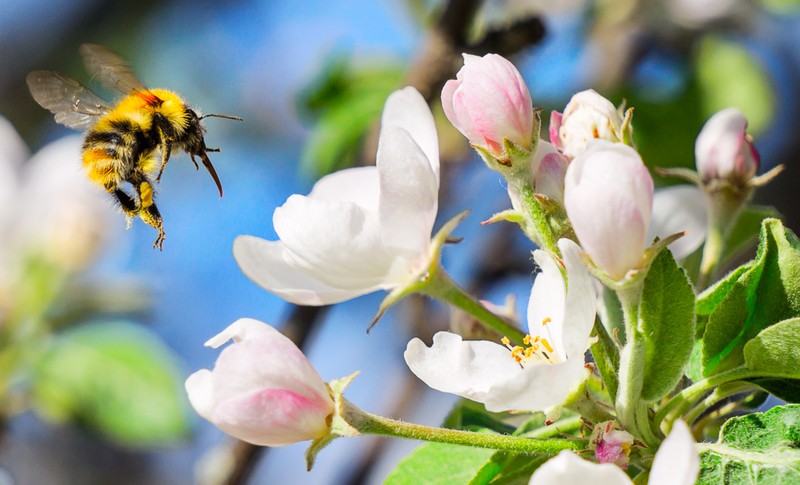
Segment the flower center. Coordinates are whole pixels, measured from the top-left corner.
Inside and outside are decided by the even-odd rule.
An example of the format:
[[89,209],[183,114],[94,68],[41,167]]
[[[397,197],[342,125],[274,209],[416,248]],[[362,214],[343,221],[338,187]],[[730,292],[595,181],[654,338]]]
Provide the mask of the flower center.
[[[526,334],[521,345],[512,346],[509,338],[504,336],[500,341],[511,351],[511,357],[522,367],[529,362],[555,364],[559,360],[548,338],[537,335],[533,336]],[[542,325],[546,332],[549,336],[549,330],[546,325],[552,320],[548,317],[542,321]]]

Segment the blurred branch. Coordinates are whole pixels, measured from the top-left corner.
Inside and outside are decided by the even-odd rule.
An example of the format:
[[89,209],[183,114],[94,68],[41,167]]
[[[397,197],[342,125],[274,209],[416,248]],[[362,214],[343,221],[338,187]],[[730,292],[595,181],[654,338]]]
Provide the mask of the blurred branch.
[[[476,17],[482,4],[482,0],[450,0],[445,5],[439,17],[428,34],[419,54],[407,71],[404,85],[415,87],[430,104],[437,98],[445,82],[455,76],[462,63],[461,54],[465,52],[477,55],[492,53],[509,56],[538,43],[545,35],[544,25],[540,18],[532,17],[519,20],[506,26],[490,29],[482,39],[472,42],[470,36]],[[362,153],[365,164],[375,164],[379,127],[374,126],[365,142]]]

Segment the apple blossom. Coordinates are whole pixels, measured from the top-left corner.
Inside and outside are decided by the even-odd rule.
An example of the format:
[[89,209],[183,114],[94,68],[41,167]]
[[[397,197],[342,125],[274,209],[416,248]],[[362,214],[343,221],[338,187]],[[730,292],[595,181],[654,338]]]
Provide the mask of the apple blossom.
[[555,148],[552,144],[540,140],[537,149],[531,172],[534,177],[534,192],[546,196],[562,205],[564,197],[564,183],[566,172],[568,165],[568,160],[560,153]]
[[562,114],[554,111],[551,116],[550,131],[551,142],[566,155],[570,157],[577,157],[586,149],[589,142],[594,139],[599,139],[608,141],[629,143],[631,138],[630,110],[624,119],[613,104],[594,90],[589,89],[575,94],[570,100]]
[[[676,421],[670,434],[662,443],[657,452],[649,475],[648,485],[694,485],[700,469],[699,455],[695,449],[695,442],[686,424],[682,421]],[[583,485],[589,481],[596,485],[632,485],[633,482],[622,469],[610,463],[597,464],[580,458],[571,451],[563,451],[537,469],[529,481],[529,485],[547,485],[551,484],[568,485]]]
[[584,354],[589,345],[589,337],[594,322],[596,299],[591,279],[580,258],[580,248],[572,241],[564,239],[558,241],[567,275],[566,282],[555,258],[543,250],[536,250],[533,257],[542,270],[535,280],[531,293],[527,314],[530,333],[523,346],[510,348],[492,341],[465,341],[458,335],[447,332],[437,332],[429,349],[419,338],[410,341],[404,354],[405,360],[412,372],[432,388],[464,397],[483,403],[489,411],[528,410],[542,410],[561,403],[586,375]]
[[244,318],[235,322],[207,342],[206,346],[217,348],[232,339],[234,343],[223,350],[217,360],[213,370],[203,369],[189,376],[185,385],[191,405],[203,417],[226,433],[245,441],[262,446],[282,446],[301,441],[316,439],[328,434],[329,420],[334,411],[334,402],[324,382],[309,361],[293,342],[269,325],[256,320]]
[[482,57],[464,53],[464,65],[457,74],[457,79],[448,81],[443,88],[441,97],[443,108],[448,119],[469,141],[473,146],[482,148],[498,158],[506,157],[504,139],[522,149],[531,150],[533,141],[537,135],[534,131],[534,114],[531,96],[521,75],[514,65],[500,55],[488,54]]
[[273,213],[273,222],[280,241],[268,241],[252,236],[240,236],[235,241],[233,251],[240,268],[248,277],[267,290],[293,303],[309,305],[323,305],[342,301],[381,289],[388,290],[402,286],[429,265],[431,245],[430,237],[438,206],[439,170],[438,142],[432,114],[422,96],[411,87],[394,92],[387,100],[383,113],[376,167],[351,168],[325,176],[316,183],[308,196],[293,195]]
[[736,108],[728,108],[713,115],[705,124],[696,140],[695,153],[697,168],[703,181],[707,183],[712,180],[728,180],[735,185],[743,185],[754,177],[759,167],[759,155],[746,131],[747,121],[742,112]]
[[647,233],[650,225],[653,202],[653,180],[637,152],[627,145],[597,140],[591,142],[585,151],[573,160],[567,170],[565,182],[565,208],[581,245],[597,267],[614,280],[621,280],[629,270],[637,268],[644,254]]

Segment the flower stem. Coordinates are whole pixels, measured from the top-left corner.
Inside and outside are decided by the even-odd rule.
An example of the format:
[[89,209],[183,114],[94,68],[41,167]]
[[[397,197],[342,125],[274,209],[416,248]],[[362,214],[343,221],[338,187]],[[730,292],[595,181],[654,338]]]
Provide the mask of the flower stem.
[[726,240],[751,196],[753,192],[752,187],[744,189],[728,186],[705,188],[709,219],[705,245],[704,245],[699,275],[697,281],[697,286],[701,290],[708,286],[722,260]]
[[575,451],[587,449],[588,441],[576,439],[559,439],[527,438],[491,433],[484,433],[433,427],[399,421],[367,413],[345,400],[344,418],[351,426],[363,434],[373,434],[419,440],[483,448],[526,454],[539,454],[554,455],[563,450],[571,450]]
[[523,215],[525,223],[522,227],[527,236],[542,249],[553,255],[559,256],[560,253],[556,243],[558,237],[549,222],[541,203],[537,200],[530,182],[518,184],[516,188],[523,206]]
[[661,425],[666,423],[667,427],[663,432],[667,433],[675,419],[681,416],[689,410],[695,402],[702,398],[705,394],[719,386],[726,383],[759,376],[758,372],[742,367],[738,367],[728,371],[709,377],[700,381],[685,389],[671,398],[666,404],[659,409],[653,419],[653,431],[664,427]]
[[505,319],[490,311],[476,299],[455,283],[440,265],[430,272],[430,280],[419,290],[424,294],[452,305],[468,313],[473,316],[486,327],[491,329],[517,343],[521,343],[525,335],[523,331]]

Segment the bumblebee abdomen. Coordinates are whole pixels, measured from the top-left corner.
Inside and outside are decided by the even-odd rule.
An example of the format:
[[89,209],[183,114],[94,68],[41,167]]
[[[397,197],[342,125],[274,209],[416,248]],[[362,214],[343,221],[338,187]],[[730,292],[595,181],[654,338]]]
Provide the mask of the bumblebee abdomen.
[[89,178],[93,181],[109,190],[128,178],[134,170],[138,169],[145,172],[152,171],[149,161],[157,146],[157,142],[149,131],[143,129],[147,124],[140,123],[136,117],[129,117],[113,112],[99,121],[86,135],[83,146],[83,164]]

